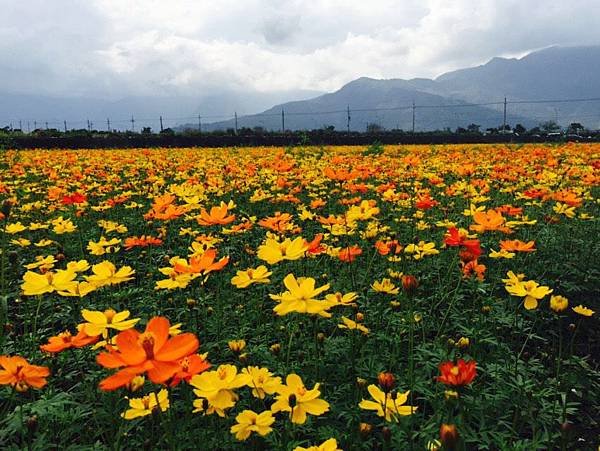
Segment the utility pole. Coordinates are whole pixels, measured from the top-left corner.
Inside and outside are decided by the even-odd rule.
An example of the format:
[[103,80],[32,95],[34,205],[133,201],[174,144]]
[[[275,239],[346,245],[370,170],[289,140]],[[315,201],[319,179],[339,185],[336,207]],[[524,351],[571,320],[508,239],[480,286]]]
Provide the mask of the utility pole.
[[64,122],[64,132],[67,133],[67,124],[66,120],[62,121]]
[[505,134],[506,130],[506,116],[507,104],[507,100],[505,96],[504,100],[503,111],[503,123],[502,134]]
[[415,131],[415,112],[416,108],[414,100],[413,99],[412,106],[412,132],[414,135]]
[[131,129],[132,133],[135,129],[135,124],[134,126],[135,122],[134,117],[132,114],[131,120],[131,124],[132,124]]
[[88,131],[91,131],[91,128],[89,119],[85,120],[87,121],[87,127]]
[[234,130],[236,135],[238,134],[238,123],[237,112],[234,112],[235,126]]
[[111,119],[107,118],[107,131],[109,132],[111,131],[110,120]]
[[23,121],[19,120],[19,128],[22,132],[22,122]]
[[160,119],[160,131],[163,132],[163,119],[161,114]]
[[48,130],[48,123],[46,120],[45,125],[46,130]]
[[29,135],[30,131],[30,123],[31,122],[27,121],[27,132]]
[[34,130],[37,130],[37,121],[34,121]]
[[282,133],[285,133],[285,117],[283,108],[282,107],[281,115],[281,119],[282,123],[281,128]]
[[348,136],[350,133],[350,126],[351,118],[349,104],[347,107],[347,130]]
[[201,115],[198,115],[198,131],[200,135],[202,132],[202,126],[201,119]]

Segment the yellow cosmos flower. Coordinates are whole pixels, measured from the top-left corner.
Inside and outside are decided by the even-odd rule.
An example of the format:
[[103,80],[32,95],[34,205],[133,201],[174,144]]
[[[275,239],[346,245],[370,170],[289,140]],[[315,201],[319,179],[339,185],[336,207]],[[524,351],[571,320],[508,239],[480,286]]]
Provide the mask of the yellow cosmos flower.
[[92,255],[100,256],[105,254],[118,252],[120,249],[119,244],[121,244],[121,239],[115,238],[107,240],[103,235],[98,242],[89,241],[87,247],[87,248]]
[[325,296],[325,300],[333,307],[340,306],[352,306],[356,305],[356,301],[358,298],[358,294],[354,292],[350,292],[345,294],[340,293],[339,291],[334,294],[329,294]]
[[302,237],[298,237],[293,240],[286,238],[283,242],[279,242],[276,238],[268,238],[263,245],[259,246],[257,254],[258,258],[265,261],[270,264],[275,264],[283,260],[296,260],[303,257],[308,248],[308,247],[305,241]]
[[582,305],[580,305],[573,308],[572,309],[574,312],[578,314],[583,316],[590,317],[596,312]]
[[492,250],[490,251],[489,256],[491,258],[499,258],[512,259],[516,254],[512,252],[510,252],[505,249],[500,249],[500,251],[496,251]]
[[238,440],[243,441],[249,438],[252,432],[255,432],[262,436],[269,434],[272,430],[271,426],[275,421],[271,411],[266,411],[258,414],[251,410],[245,410],[236,416],[236,424],[231,427],[230,431],[235,435]]
[[276,400],[271,409],[274,413],[282,411],[290,413],[291,422],[298,424],[304,424],[307,418],[307,414],[318,416],[329,411],[329,404],[324,400],[320,399],[319,383],[315,384],[314,388],[309,390],[305,387],[301,378],[295,374],[289,374],[286,379],[286,384],[280,386]]
[[552,295],[550,301],[550,307],[554,312],[558,313],[565,310],[568,306],[568,299],[562,296],[556,295]]
[[243,369],[241,373],[249,376],[248,387],[252,388],[253,396],[263,400],[267,394],[271,395],[277,392],[280,387],[282,382],[280,377],[276,377],[266,368],[261,368],[254,366],[250,366]]
[[[250,377],[248,374],[238,374],[237,368],[233,365],[220,365],[215,371],[206,371],[191,378],[190,384],[195,387],[194,392],[199,398],[204,398],[208,403],[212,411],[208,413],[216,412],[219,416],[225,417],[224,410],[234,406],[239,396],[233,391],[248,384]],[[194,403],[197,412],[205,410],[203,400],[196,400]]]
[[77,281],[73,280],[76,278],[77,274],[74,272],[66,270],[59,270],[54,273],[50,272],[43,274],[27,271],[23,277],[24,283],[20,286],[24,294],[28,296],[39,295],[47,293],[57,292],[62,295],[66,292],[76,289],[77,285]]
[[343,324],[339,324],[338,327],[342,329],[358,330],[359,331],[365,335],[366,335],[370,332],[368,328],[363,325],[352,320],[344,316],[341,317]]
[[118,222],[103,220],[99,220],[98,223],[99,226],[104,229],[104,232],[107,233],[115,232],[123,234],[123,233],[127,233],[128,230],[126,226],[116,223]]
[[331,438],[319,445],[313,446],[306,448],[298,446],[299,447],[295,447],[293,451],[342,451],[338,446],[337,442],[335,438]]
[[28,269],[34,269],[39,268],[44,270],[48,270],[53,268],[56,262],[55,257],[51,255],[46,257],[42,256],[35,256],[35,262],[23,266]]
[[536,309],[538,305],[538,301],[545,297],[547,295],[553,292],[553,290],[546,286],[541,286],[536,282],[532,280],[526,281],[519,281],[515,283],[510,282],[505,285],[505,289],[512,295],[520,297],[524,297],[524,307],[528,310]]
[[296,279],[293,274],[288,274],[284,279],[284,284],[288,291],[278,295],[269,294],[270,298],[280,302],[273,310],[279,315],[282,316],[293,312],[315,314],[326,317],[332,316],[326,311],[332,306],[326,301],[314,299],[320,294],[330,288],[329,283],[318,288],[315,288],[315,279],[301,277]]
[[141,398],[135,398],[129,399],[129,403],[130,409],[122,413],[121,417],[127,420],[131,420],[140,417],[149,415],[159,410],[165,412],[170,406],[168,395],[168,392],[165,388],[156,393],[152,393]]
[[39,247],[46,247],[51,245],[55,242],[54,241],[47,239],[42,239],[35,243],[34,242],[34,246]]
[[92,266],[93,275],[85,277],[88,282],[98,287],[118,284],[134,279],[133,275],[136,272],[129,266],[124,266],[117,270],[114,264],[108,261],[104,261]]
[[103,312],[84,309],[81,312],[83,317],[87,322],[83,324],[85,333],[89,336],[95,336],[102,335],[105,339],[108,334],[108,329],[113,329],[119,331],[130,329],[140,320],[139,318],[129,319],[130,313],[128,310],[117,312],[112,309],[108,309]]
[[553,211],[557,213],[565,216],[569,218],[574,218],[575,216],[575,207],[569,207],[568,204],[557,202],[555,206],[553,207]]
[[412,254],[414,259],[418,260],[428,255],[432,255],[439,254],[439,251],[435,247],[435,243],[431,242],[427,243],[424,241],[420,241],[416,244],[409,244],[404,248],[404,252],[408,254]]
[[381,417],[385,417],[385,421],[398,421],[398,416],[405,416],[413,414],[417,408],[416,406],[403,405],[407,402],[410,391],[407,391],[403,393],[396,393],[392,394],[392,392],[385,393],[380,388],[373,384],[370,384],[367,389],[374,401],[364,399],[359,403],[359,407],[366,410],[373,410]]
[[394,294],[394,295],[399,293],[399,288],[394,285],[389,278],[385,278],[381,281],[375,281],[371,286],[375,291],[390,294]]
[[257,283],[269,283],[270,281],[269,277],[272,273],[263,264],[254,269],[251,268],[244,271],[237,271],[236,275],[231,279],[231,283],[238,288],[246,288],[252,284]]
[[10,234],[16,234],[21,232],[27,230],[27,227],[25,226],[20,222],[16,222],[16,223],[7,224],[5,227],[5,233]]
[[63,219],[61,215],[60,217],[50,222],[53,227],[53,232],[57,234],[71,233],[75,231],[77,228],[70,219]]
[[18,239],[14,239],[10,241],[10,243],[20,247],[27,247],[31,245],[31,241],[25,238],[20,238]]
[[80,261],[75,261],[67,263],[67,270],[68,270],[79,273],[79,272],[83,272],[87,271],[90,267],[89,263],[85,260],[78,260]]

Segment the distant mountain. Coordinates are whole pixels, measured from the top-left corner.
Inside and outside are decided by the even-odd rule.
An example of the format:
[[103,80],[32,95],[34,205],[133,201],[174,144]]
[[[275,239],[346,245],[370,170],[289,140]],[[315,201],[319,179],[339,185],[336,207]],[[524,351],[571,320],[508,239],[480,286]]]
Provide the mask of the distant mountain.
[[[484,65],[446,73],[433,80],[420,78],[409,80],[396,79],[384,80],[360,78],[345,85],[338,91],[311,99],[279,104],[257,115],[238,117],[238,127],[260,127],[277,130],[282,127],[281,110],[285,112],[285,129],[312,129],[332,125],[339,131],[347,128],[347,107],[350,106],[350,126],[352,130],[365,131],[367,124],[377,124],[387,129],[397,128],[412,130],[412,103],[416,103],[415,118],[415,130],[453,129],[475,123],[485,128],[500,126],[503,120],[503,105],[467,106],[473,103],[502,102],[505,96],[510,101],[578,99],[600,97],[600,46],[584,47],[553,47],[531,53],[520,59],[494,58]],[[507,108],[507,124],[514,125],[520,123],[528,128],[549,120],[556,120],[564,126],[572,122],[579,122],[591,128],[600,127],[600,102],[509,104]],[[207,129],[225,129],[234,127],[234,121],[228,120],[210,124]],[[376,109],[381,111],[363,111]]]
[[22,129],[26,131],[28,126],[32,131],[36,122],[37,128],[45,128],[47,121],[50,128],[63,129],[65,120],[68,128],[87,128],[87,119],[92,122],[95,129],[106,130],[108,118],[112,129],[131,129],[131,116],[135,119],[134,128],[139,131],[142,127],[150,127],[155,131],[160,129],[160,116],[163,116],[163,127],[173,127],[191,120],[196,121],[198,115],[211,116],[229,117],[235,109],[241,114],[263,110],[273,104],[292,99],[305,99],[321,94],[317,91],[297,90],[265,93],[244,91],[224,91],[187,96],[130,97],[114,100],[100,98],[54,97],[5,93],[0,93],[0,127],[12,124],[13,128],[18,128],[20,120]]

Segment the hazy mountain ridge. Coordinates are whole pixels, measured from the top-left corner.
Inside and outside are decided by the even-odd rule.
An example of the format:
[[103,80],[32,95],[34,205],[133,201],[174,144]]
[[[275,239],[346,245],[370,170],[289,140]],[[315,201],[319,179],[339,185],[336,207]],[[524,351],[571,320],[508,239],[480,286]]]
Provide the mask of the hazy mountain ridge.
[[[583,47],[552,47],[529,54],[521,58],[493,58],[486,64],[445,73],[434,79],[418,78],[408,80],[398,79],[380,80],[362,77],[347,84],[335,92],[299,102],[289,102],[277,105],[256,116],[238,118],[238,128],[259,126],[269,129],[281,129],[281,119],[276,116],[282,109],[288,114],[285,125],[290,129],[311,129],[331,125],[343,130],[347,127],[347,114],[343,112],[332,115],[307,114],[323,111],[341,111],[350,106],[351,114],[350,129],[364,131],[368,123],[375,123],[387,129],[393,128],[412,129],[412,109],[408,108],[414,101],[417,106],[415,114],[415,130],[424,130],[463,127],[475,122],[485,128],[501,125],[503,120],[503,105],[451,108],[422,108],[433,105],[455,105],[473,103],[502,102],[504,98],[513,101],[600,97],[600,46]],[[513,125],[520,123],[528,128],[549,120],[556,120],[564,126],[572,122],[579,122],[596,129],[600,124],[599,102],[507,105],[507,123]],[[222,121],[210,125],[209,129],[225,129],[234,127],[234,121]],[[366,112],[362,109],[391,109],[387,111]]]

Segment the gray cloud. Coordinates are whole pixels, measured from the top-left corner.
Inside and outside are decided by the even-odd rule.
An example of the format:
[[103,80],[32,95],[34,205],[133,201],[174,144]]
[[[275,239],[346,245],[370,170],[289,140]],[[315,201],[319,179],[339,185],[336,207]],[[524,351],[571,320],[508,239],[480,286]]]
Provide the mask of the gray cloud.
[[597,0],[550,1],[430,0],[399,2],[395,0],[249,0],[242,2],[230,0],[215,2],[192,0],[88,0],[31,0],[27,2],[0,0],[0,91],[56,95],[108,96],[189,94],[208,93],[220,89],[242,89],[266,92],[294,89],[332,90],[353,79],[362,76],[385,78],[433,77],[447,70],[483,63],[496,55],[520,55],[530,50],[556,44],[571,45],[600,43],[600,31],[593,13]]

